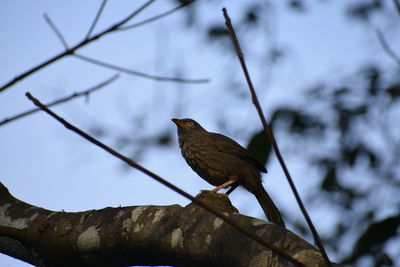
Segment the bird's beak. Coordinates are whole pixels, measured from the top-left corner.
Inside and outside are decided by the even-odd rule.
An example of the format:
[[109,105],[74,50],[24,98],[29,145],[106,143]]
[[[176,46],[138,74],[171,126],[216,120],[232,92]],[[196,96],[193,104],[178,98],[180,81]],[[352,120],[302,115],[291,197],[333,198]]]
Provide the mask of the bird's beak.
[[181,121],[181,120],[174,118],[172,119],[171,119],[177,126],[181,128],[186,128],[184,126],[184,122]]

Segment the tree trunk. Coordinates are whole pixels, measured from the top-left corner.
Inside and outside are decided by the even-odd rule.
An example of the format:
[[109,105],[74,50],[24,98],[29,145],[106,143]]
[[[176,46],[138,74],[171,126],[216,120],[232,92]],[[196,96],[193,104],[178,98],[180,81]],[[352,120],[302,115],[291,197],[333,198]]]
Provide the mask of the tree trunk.
[[[166,206],[141,206],[109,208],[72,213],[51,211],[28,204],[13,197],[0,182],[0,252],[38,266],[76,266],[114,266],[147,265],[200,266],[294,266],[288,261],[239,232],[231,226],[193,203],[183,207],[178,205]],[[277,247],[284,250],[306,266],[325,266],[321,255],[313,246],[289,231],[277,225],[258,219],[238,214],[227,197],[205,191],[196,197],[231,216],[249,229]]]

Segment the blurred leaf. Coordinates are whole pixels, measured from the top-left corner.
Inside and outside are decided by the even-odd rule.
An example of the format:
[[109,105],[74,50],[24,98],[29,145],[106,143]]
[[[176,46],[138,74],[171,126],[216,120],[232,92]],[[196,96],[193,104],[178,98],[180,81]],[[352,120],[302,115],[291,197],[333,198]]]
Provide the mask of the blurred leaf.
[[157,136],[156,140],[157,140],[156,142],[158,145],[165,146],[170,144],[172,140],[172,137],[170,132],[164,132],[166,133],[162,133],[158,136]]
[[346,94],[350,91],[349,88],[345,87],[340,87],[342,88],[336,88],[334,91],[334,95],[337,96],[341,96]]
[[287,108],[281,108],[276,110],[272,115],[271,124],[275,124],[277,121],[281,121],[285,122],[289,124],[289,133],[295,133],[303,135],[321,135],[321,133],[325,128],[325,123],[320,120],[315,116],[301,112],[297,110],[285,107]]
[[208,30],[208,37],[211,39],[217,39],[227,37],[229,37],[229,34],[225,26],[223,25],[213,25],[215,26],[211,26]]
[[368,209],[368,211],[363,214],[363,221],[367,222],[371,222],[373,220],[374,216],[375,213],[373,209]]
[[370,0],[366,1],[358,1],[357,3],[353,4],[349,7],[347,11],[347,15],[352,18],[357,19],[361,21],[367,22],[372,14],[373,13],[382,9],[383,5],[381,0]]
[[191,2],[193,2],[193,0],[174,0],[180,4],[187,4]]
[[278,62],[285,57],[285,51],[282,49],[278,47],[273,47],[275,48],[271,48],[268,53],[268,60],[272,63],[274,64]]
[[323,158],[318,158],[312,162],[314,163],[312,164],[316,164],[318,165],[322,168],[332,168],[336,166],[336,161],[332,159],[328,158],[327,158],[321,157]]
[[185,23],[187,27],[190,27],[194,25],[198,20],[195,10],[195,7],[198,1],[188,0],[173,0],[176,1],[179,5],[186,4],[190,4],[186,6],[183,10],[184,10],[186,15],[186,19]]
[[379,253],[375,261],[376,261],[375,267],[376,266],[382,267],[387,266],[394,266],[394,262],[390,257],[389,255],[383,252],[384,253]]
[[89,133],[93,135],[94,137],[99,138],[103,138],[108,135],[108,132],[105,127],[99,126],[101,125],[95,125],[97,126],[93,126],[89,129]]
[[339,129],[342,135],[343,135],[348,132],[349,127],[350,123],[349,116],[346,116],[344,113],[340,112],[339,113],[339,117],[337,122],[337,126]]
[[343,235],[346,231],[347,229],[347,225],[344,224],[339,222],[336,227],[335,232],[335,236],[339,236]]
[[322,180],[321,189],[330,194],[334,194],[336,204],[340,203],[340,206],[348,210],[352,210],[353,203],[355,198],[364,198],[366,194],[357,192],[354,188],[341,185],[339,181],[336,167],[332,164],[328,164],[327,169],[325,175]]
[[344,262],[350,262],[359,257],[365,254],[369,254],[372,255],[376,254],[375,250],[382,247],[386,241],[393,237],[395,237],[400,225],[400,215],[387,218],[381,221],[370,224],[366,230],[359,238],[352,253]]
[[340,189],[338,191],[340,194],[342,198],[341,204],[348,210],[353,210],[354,199],[360,199],[365,197],[365,195],[364,193],[360,193],[356,191],[356,188],[352,187],[345,186],[339,185]]
[[343,158],[343,159],[349,166],[353,167],[357,156],[359,152],[359,148],[352,148],[344,147],[342,152]]
[[324,92],[325,92],[327,88],[325,84],[321,83],[319,83],[306,90],[305,95],[312,99],[313,98],[323,98],[324,96]]
[[306,10],[305,3],[301,0],[289,0],[288,5],[292,10],[299,12],[305,12]]
[[296,233],[297,233],[304,237],[308,235],[309,235],[309,228],[305,226],[305,224],[303,220],[295,220],[291,222],[294,228],[295,230],[296,228]]
[[398,99],[396,98],[400,97],[400,84],[395,84],[386,89],[386,92],[389,94],[392,99],[393,100]]
[[360,154],[368,159],[370,167],[373,168],[375,168],[379,166],[379,159],[377,155],[372,151],[364,146],[363,145],[363,150],[360,151]]
[[130,145],[134,142],[130,136],[128,135],[121,135],[115,138],[115,145],[118,149],[122,149]]
[[247,13],[246,20],[247,23],[254,23],[258,21],[258,15],[253,11],[251,11]]
[[256,4],[249,7],[248,8],[245,14],[245,18],[244,22],[250,24],[257,23],[259,20],[259,13],[262,7],[260,5]]
[[368,67],[365,71],[367,76],[367,78],[369,81],[368,91],[370,95],[376,95],[378,89],[379,81],[381,74],[379,69],[373,66],[372,67]]
[[368,111],[368,107],[364,104],[350,108],[344,107],[343,103],[339,102],[335,102],[333,106],[338,115],[337,126],[340,130],[343,135],[349,132],[349,127],[351,124],[355,116],[365,115]]
[[264,131],[265,130],[263,130],[253,135],[253,136],[247,146],[247,150],[259,161],[264,165],[266,164],[268,159],[271,152],[271,145],[268,141],[267,137]]
[[359,157],[365,157],[368,161],[369,164],[371,168],[376,168],[378,165],[378,158],[373,151],[372,151],[367,147],[363,144],[359,144],[355,146],[350,148],[348,147],[343,147],[342,150],[342,158],[345,163],[346,163],[353,168],[354,164]]
[[361,105],[350,108],[343,108],[342,111],[344,113],[348,116],[355,116],[364,115],[367,111],[367,106],[363,104]]
[[330,167],[326,172],[326,173],[323,179],[321,186],[322,189],[329,192],[336,191],[340,188],[339,187],[336,181],[336,170],[334,167]]

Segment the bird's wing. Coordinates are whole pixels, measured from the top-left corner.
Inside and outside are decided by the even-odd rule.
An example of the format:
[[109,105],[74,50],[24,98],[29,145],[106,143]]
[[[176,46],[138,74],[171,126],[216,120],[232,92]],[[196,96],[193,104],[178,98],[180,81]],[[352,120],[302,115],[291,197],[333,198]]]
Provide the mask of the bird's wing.
[[262,164],[256,159],[244,148],[239,144],[233,140],[228,137],[225,136],[217,133],[210,133],[209,137],[210,139],[210,143],[213,144],[214,148],[218,151],[224,153],[235,156],[251,164],[255,167],[260,171],[263,172],[267,172],[267,170],[263,164]]

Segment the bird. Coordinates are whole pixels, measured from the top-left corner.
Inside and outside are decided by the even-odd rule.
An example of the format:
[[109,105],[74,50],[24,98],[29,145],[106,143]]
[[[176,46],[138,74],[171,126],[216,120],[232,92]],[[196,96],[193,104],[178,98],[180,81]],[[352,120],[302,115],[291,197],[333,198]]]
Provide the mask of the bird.
[[172,121],[177,125],[178,140],[182,155],[189,166],[202,178],[212,185],[217,186],[211,191],[218,192],[220,189],[232,186],[228,193],[232,192],[237,186],[241,185],[255,196],[262,208],[268,220],[278,225],[285,227],[285,224],[278,209],[262,185],[261,172],[267,173],[267,169],[244,148],[234,140],[224,135],[208,131],[202,127],[199,123],[190,118],[180,119],[173,118]]

